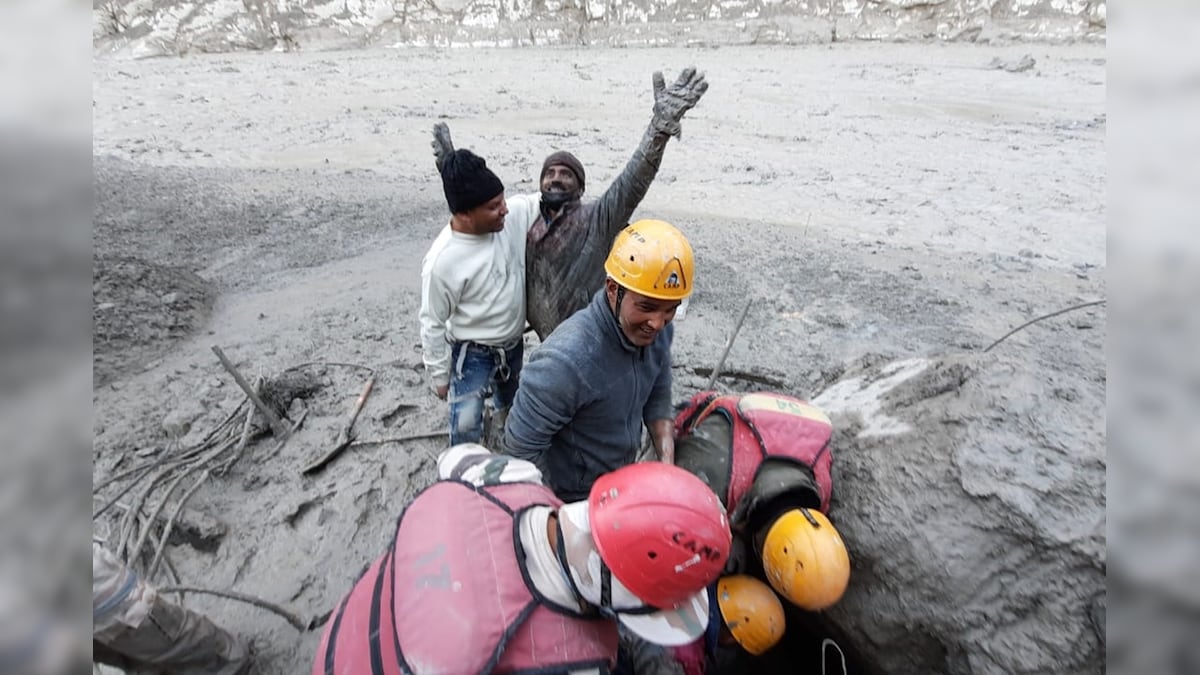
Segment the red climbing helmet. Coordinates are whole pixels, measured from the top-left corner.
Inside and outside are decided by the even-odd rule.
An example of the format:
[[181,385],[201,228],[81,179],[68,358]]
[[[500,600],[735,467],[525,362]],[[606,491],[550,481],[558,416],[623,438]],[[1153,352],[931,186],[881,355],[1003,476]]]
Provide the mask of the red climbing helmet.
[[595,481],[589,496],[589,518],[593,539],[601,558],[621,584],[643,601],[656,608],[669,609],[687,600],[716,580],[727,561],[731,545],[731,534],[725,510],[718,497],[702,480],[682,468],[659,462],[645,462],[627,466],[602,476]]

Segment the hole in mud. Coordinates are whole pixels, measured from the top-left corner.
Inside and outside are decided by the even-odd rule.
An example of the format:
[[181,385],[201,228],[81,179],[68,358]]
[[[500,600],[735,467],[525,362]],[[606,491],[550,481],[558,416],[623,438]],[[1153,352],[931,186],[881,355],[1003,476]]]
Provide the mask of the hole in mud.
[[[805,611],[781,598],[785,613],[785,634],[775,647],[759,657],[743,664],[746,672],[792,675],[796,673],[822,673],[822,655],[824,651],[825,665],[824,675],[842,675],[842,660],[844,656],[846,675],[882,675],[885,671],[861,654],[850,634],[837,625],[827,613]],[[761,579],[765,578],[760,567],[752,562],[746,573]],[[837,646],[826,646],[826,640],[830,640]]]
[[824,646],[825,675],[841,675],[844,655],[846,675],[877,675],[883,672],[880,668],[868,662],[854,648],[847,635],[823,614],[806,612],[785,603],[786,633],[778,645],[761,657],[755,665],[762,667],[760,672],[783,675],[804,672],[821,673],[823,646],[826,640],[832,640],[838,647]]

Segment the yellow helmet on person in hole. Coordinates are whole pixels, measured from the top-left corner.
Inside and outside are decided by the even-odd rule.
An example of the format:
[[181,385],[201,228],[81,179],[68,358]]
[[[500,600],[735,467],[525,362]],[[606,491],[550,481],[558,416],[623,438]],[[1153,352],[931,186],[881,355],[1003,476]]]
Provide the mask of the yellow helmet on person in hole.
[[850,572],[849,556],[843,540],[825,514],[812,509],[802,508],[787,511],[772,524],[764,541],[761,554],[765,574],[772,587],[792,603],[805,610],[818,611],[830,607],[841,598],[848,584]]
[[741,647],[751,654],[757,656],[763,654],[777,644],[784,634],[786,626],[783,606],[773,590],[763,582],[747,575],[731,575],[723,577],[718,581],[717,592],[718,605],[723,619],[733,637]]
[[644,219],[627,226],[617,235],[605,264],[605,272],[622,287],[648,297],[663,300],[684,300],[692,293],[694,278],[694,256],[690,243],[678,229],[665,221]]

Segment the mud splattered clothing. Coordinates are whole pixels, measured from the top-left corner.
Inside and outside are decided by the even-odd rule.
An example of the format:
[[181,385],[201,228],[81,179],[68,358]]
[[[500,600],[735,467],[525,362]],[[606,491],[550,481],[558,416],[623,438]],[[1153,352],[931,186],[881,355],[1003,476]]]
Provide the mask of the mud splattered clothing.
[[631,216],[646,194],[657,173],[670,135],[652,123],[621,173],[598,199],[589,203],[571,202],[552,218],[536,212],[530,223],[526,251],[526,286],[527,320],[543,341],[567,318],[587,305],[593,295],[602,287],[605,277],[603,265],[618,232],[629,224]]
[[674,327],[669,323],[648,347],[640,348],[629,342],[615,321],[603,291],[598,291],[585,309],[568,318],[530,357],[506,424],[505,449],[510,455],[536,463],[557,495],[566,501],[585,500],[593,482],[602,474],[634,462],[642,441],[642,426],[671,417],[671,347]]
[[100,544],[93,541],[93,660],[130,671],[151,670],[189,675],[240,675],[249,671],[251,658],[245,645],[202,615],[166,601],[147,583]]

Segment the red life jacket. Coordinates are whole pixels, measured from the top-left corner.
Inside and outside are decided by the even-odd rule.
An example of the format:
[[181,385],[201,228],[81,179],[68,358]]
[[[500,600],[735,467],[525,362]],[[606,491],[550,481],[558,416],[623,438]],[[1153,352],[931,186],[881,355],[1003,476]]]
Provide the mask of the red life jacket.
[[734,514],[742,498],[750,488],[764,460],[769,458],[793,461],[811,471],[816,483],[822,513],[828,511],[832,490],[830,441],[832,436],[832,424],[824,413],[804,401],[777,393],[757,393],[738,395],[719,395],[715,392],[699,392],[675,419],[675,438],[683,438],[708,416],[715,413],[723,415],[732,425],[728,488],[724,503],[728,512]]
[[528,482],[478,488],[460,481],[440,481],[422,491],[401,513],[392,546],[369,567],[330,617],[313,666],[312,675],[380,675],[551,672],[591,668],[607,672],[615,665],[618,640],[615,622],[580,614],[574,609],[553,606],[530,590],[516,527],[521,511],[539,505],[554,507],[562,505],[549,488]]
[[702,636],[696,640],[683,646],[667,647],[672,657],[686,675],[705,675],[707,664],[707,657],[705,649],[706,638]]

